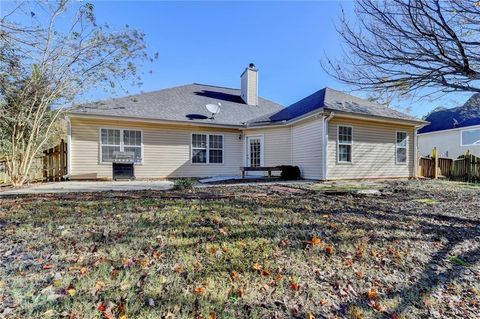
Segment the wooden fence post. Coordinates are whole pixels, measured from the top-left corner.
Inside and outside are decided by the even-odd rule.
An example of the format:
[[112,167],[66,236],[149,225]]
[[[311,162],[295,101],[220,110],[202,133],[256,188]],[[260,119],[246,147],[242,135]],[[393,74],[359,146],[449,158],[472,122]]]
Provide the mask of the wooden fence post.
[[438,173],[439,165],[438,156],[438,152],[436,147],[433,148],[432,154],[434,158],[434,179],[438,179]]

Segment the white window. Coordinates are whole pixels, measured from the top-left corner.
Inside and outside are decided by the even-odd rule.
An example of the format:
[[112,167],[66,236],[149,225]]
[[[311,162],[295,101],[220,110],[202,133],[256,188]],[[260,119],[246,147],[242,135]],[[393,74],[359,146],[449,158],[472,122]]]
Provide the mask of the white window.
[[348,126],[339,126],[338,129],[338,163],[352,163],[352,148],[353,140],[352,127]]
[[223,135],[197,134],[192,134],[192,163],[202,163],[223,164]]
[[102,128],[100,141],[101,145],[100,150],[102,163],[107,163],[112,161],[113,152],[117,151],[134,152],[134,159],[136,163],[142,163],[142,132],[137,130],[112,129],[108,129]]
[[461,145],[463,146],[480,145],[480,127],[476,129],[462,130],[461,133]]
[[396,163],[399,164],[406,164],[407,162],[407,155],[408,141],[408,137],[406,132],[397,132],[396,135]]

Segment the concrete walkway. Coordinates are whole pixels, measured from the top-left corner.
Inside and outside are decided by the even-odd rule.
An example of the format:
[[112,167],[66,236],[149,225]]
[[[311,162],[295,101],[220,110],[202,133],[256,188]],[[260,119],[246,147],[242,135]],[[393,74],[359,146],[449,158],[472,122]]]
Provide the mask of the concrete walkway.
[[33,184],[17,189],[8,189],[4,191],[0,191],[0,197],[5,196],[29,194],[63,193],[69,193],[113,191],[125,191],[148,190],[169,190],[173,188],[173,182],[164,180],[158,181],[73,181],[57,182]]

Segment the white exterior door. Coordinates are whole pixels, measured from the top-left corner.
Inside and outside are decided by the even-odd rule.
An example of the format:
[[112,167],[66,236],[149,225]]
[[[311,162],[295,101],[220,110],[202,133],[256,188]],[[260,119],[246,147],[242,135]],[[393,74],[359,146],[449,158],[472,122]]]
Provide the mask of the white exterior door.
[[[247,167],[259,167],[264,165],[263,156],[263,136],[246,136],[246,143],[245,156],[246,154],[245,165]],[[248,175],[260,175],[261,177],[265,173],[261,171],[259,172],[247,172]]]

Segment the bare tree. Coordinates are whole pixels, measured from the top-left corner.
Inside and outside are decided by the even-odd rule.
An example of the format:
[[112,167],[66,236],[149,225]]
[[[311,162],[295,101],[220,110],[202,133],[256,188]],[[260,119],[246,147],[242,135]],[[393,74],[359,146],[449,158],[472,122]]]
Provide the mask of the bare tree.
[[0,155],[6,159],[8,176],[13,185],[21,185],[26,182],[34,159],[48,143],[64,105],[73,102],[78,96],[92,88],[106,85],[112,89],[128,78],[139,80],[136,63],[149,58],[146,52],[144,34],[127,26],[119,31],[111,31],[108,25],[98,25],[94,13],[94,6],[89,3],[81,3],[62,0],[52,2],[39,0],[34,2],[20,2],[1,17],[0,26]]
[[412,92],[421,97],[457,91],[470,92],[480,92],[480,2],[475,0],[357,0],[355,7],[355,22],[351,22],[343,11],[337,30],[345,44],[343,57],[339,59],[327,59],[321,62],[325,71],[337,79],[358,89],[374,92],[378,96],[404,95]]

